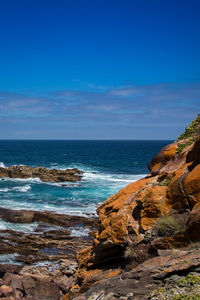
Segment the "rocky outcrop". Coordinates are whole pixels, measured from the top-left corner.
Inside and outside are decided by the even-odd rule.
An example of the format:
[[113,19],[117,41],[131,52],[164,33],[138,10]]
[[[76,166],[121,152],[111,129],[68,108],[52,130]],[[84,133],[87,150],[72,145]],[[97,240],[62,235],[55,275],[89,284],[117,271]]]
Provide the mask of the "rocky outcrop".
[[88,217],[69,215],[64,214],[60,214],[49,211],[42,211],[20,210],[16,210],[0,207],[0,218],[8,222],[17,223],[25,223],[40,222],[57,225],[57,226],[70,227],[82,225],[86,226],[87,228],[94,229],[97,225],[98,221],[96,217]]
[[[60,300],[75,283],[73,276],[77,268],[77,263],[74,256],[83,248],[91,245],[92,237],[97,227],[97,218],[65,215],[51,212],[42,212],[22,210],[11,210],[0,207],[0,218],[8,222],[25,224],[29,223],[32,228],[32,232],[25,232],[5,229],[0,231],[0,258],[4,257],[12,261],[14,265],[8,264],[0,264],[0,299],[15,300]],[[85,229],[85,236],[78,237],[73,235],[72,229],[80,230]]]
[[0,167],[0,177],[21,178],[25,179],[30,178],[39,178],[41,181],[46,182],[63,182],[68,181],[75,182],[81,180],[83,172],[83,171],[76,169],[69,169],[63,170],[49,169],[42,167],[33,167],[27,166],[16,165],[6,168]]
[[[61,215],[51,212],[43,212],[20,210],[11,210],[0,207],[0,218],[8,222],[17,223],[31,223],[33,232],[26,233],[19,231],[5,229],[0,231],[0,254],[14,254],[14,261],[22,263],[36,263],[40,261],[54,261],[67,258],[74,259],[77,252],[91,244],[91,237],[97,229],[97,218],[88,218],[79,216]],[[87,229],[85,237],[76,237],[71,234],[71,229],[77,229],[81,230],[82,229]]]
[[[76,284],[63,299],[116,299],[122,296],[126,299],[143,299],[147,294],[144,285],[155,287],[154,271],[160,276],[159,269],[164,261],[165,268],[171,264],[171,257],[159,259],[154,257],[159,255],[159,251],[174,248],[187,247],[192,242],[198,242],[200,238],[199,232],[200,218],[200,130],[200,115],[186,130],[184,134],[179,137],[177,141],[161,150],[152,160],[149,165],[150,174],[145,178],[132,183],[115,195],[110,197],[98,207],[99,223],[98,230],[93,241],[93,245],[81,251],[77,257],[79,267],[76,273]],[[141,286],[138,287],[138,275],[141,271]],[[149,272],[143,274],[141,270],[145,265]],[[180,269],[183,261],[181,257],[178,263]],[[172,274],[176,271],[172,266]],[[189,258],[189,250],[186,254]],[[130,272],[126,273],[129,268]]]

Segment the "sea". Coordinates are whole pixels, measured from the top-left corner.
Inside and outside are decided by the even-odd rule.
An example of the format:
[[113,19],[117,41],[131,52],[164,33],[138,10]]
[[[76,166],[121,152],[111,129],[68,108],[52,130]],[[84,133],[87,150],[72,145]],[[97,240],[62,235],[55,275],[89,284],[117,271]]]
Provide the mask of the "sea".
[[[122,141],[98,140],[94,141],[88,140],[0,140],[0,167],[7,167],[13,165],[26,165],[35,167],[42,166],[51,169],[61,169],[78,168],[84,172],[82,180],[75,183],[71,182],[59,183],[50,182],[46,184],[37,178],[23,179],[0,178],[0,206],[12,209],[22,209],[42,211],[50,211],[61,213],[86,216],[96,216],[96,207],[109,196],[114,194],[131,182],[135,181],[147,175],[149,171],[147,167],[149,162],[163,147],[172,142],[167,140],[151,141]],[[0,220],[0,229],[13,229],[17,230],[30,231],[32,224],[14,224],[5,222]]]

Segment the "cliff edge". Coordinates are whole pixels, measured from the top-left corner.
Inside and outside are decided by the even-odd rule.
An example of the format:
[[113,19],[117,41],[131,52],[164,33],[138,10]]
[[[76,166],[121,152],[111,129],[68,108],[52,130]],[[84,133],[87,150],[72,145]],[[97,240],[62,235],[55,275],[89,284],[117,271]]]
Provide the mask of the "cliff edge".
[[[93,241],[93,245],[81,251],[77,256],[79,267],[75,275],[76,285],[72,287],[64,298],[66,300],[74,299],[78,300],[91,299],[174,299],[169,282],[173,282],[173,276],[183,276],[187,282],[187,276],[196,276],[195,286],[199,289],[200,279],[198,275],[200,271],[200,255],[198,250],[200,238],[200,114],[188,127],[183,134],[173,143],[162,149],[152,160],[148,165],[150,174],[146,177],[130,184],[126,187],[104,201],[97,209],[99,220],[98,230]],[[161,294],[160,287],[166,293],[164,298],[159,298]],[[175,296],[181,294],[181,286]],[[191,272],[196,272],[197,275],[190,275]],[[171,291],[168,296],[167,290]]]

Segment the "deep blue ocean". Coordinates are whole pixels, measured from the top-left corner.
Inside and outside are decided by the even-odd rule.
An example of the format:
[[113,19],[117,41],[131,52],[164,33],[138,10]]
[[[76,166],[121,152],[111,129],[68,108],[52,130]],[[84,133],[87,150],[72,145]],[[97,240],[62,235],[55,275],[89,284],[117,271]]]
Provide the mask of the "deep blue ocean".
[[48,210],[63,213],[83,215],[88,214],[95,214],[97,205],[108,197],[127,185],[131,182],[145,176],[148,172],[147,167],[148,163],[157,152],[171,141],[69,141],[61,140],[47,141],[31,140],[27,141],[11,140],[0,140],[0,166],[18,165],[41,166],[49,168],[61,169],[72,168],[79,168],[85,172],[82,181],[78,183],[73,183],[67,182],[65,187],[58,183],[44,183],[37,179],[0,179],[0,206],[8,208],[17,209]]

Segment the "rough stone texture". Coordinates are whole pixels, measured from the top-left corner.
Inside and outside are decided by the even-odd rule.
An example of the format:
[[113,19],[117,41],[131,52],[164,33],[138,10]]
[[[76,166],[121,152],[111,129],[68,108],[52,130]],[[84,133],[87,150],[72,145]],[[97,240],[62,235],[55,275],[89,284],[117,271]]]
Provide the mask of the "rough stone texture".
[[183,185],[184,192],[187,194],[190,199],[190,203],[191,202],[194,204],[198,203],[200,200],[200,164],[199,164],[192,170],[191,170],[185,178]]
[[[9,209],[1,207],[0,208],[0,218],[1,218],[6,221],[16,223],[22,223],[41,222],[49,224],[52,224],[63,227],[70,227],[82,224],[86,226],[88,228],[96,227],[98,222],[97,218],[91,217],[85,217],[68,215],[55,213],[53,212],[46,211],[39,212],[41,211],[16,210]],[[41,223],[39,228],[40,229],[42,229],[42,225]]]
[[140,203],[140,216],[138,216],[140,219],[140,228],[141,228],[140,232],[143,230],[147,230],[151,228],[155,223],[157,219],[160,215],[165,215],[168,213],[169,207],[167,207],[166,202],[166,187],[164,186],[155,185],[155,186],[150,185],[140,192],[140,193],[136,198],[137,203]]
[[52,282],[50,277],[46,276],[34,275],[24,275],[23,278],[23,287],[26,294],[31,296],[35,299],[46,300],[58,300],[60,299],[60,295],[58,286],[53,282]]
[[60,170],[52,169],[47,169],[43,167],[35,167],[23,166],[15,165],[7,168],[0,167],[0,177],[20,178],[24,178],[24,179],[32,177],[33,178],[40,178],[41,181],[46,182],[62,182],[69,181],[73,182],[81,180],[83,172],[82,171],[75,168],[75,169]]
[[[6,254],[11,253],[15,254],[15,261],[29,264],[47,260],[54,261],[62,259],[62,267],[65,273],[70,276],[74,273],[76,268],[76,264],[68,262],[67,259],[74,259],[77,252],[91,244],[92,239],[88,236],[89,237],[76,237],[70,236],[69,232],[64,229],[48,230],[48,227],[45,227],[46,232],[32,233],[25,233],[17,231],[9,230],[0,230],[0,254]],[[5,271],[0,267],[0,274]],[[4,272],[9,272],[9,268]],[[11,269],[15,268],[13,265]],[[93,229],[95,229],[95,225]]]
[[[159,287],[162,282],[166,278],[173,278],[174,274],[180,274],[185,275],[193,271],[200,272],[200,254],[199,250],[189,251],[179,251],[170,250],[164,255],[150,259],[141,264],[127,272],[122,273],[109,279],[104,280],[90,288],[87,292],[82,294],[83,299],[103,299],[103,300],[110,299],[151,299],[150,296],[151,291],[152,291]],[[68,300],[75,299],[73,295],[68,295],[69,296],[63,299]],[[108,298],[108,294],[110,298]]]
[[[159,256],[160,251],[170,251],[166,249],[189,247],[190,242],[198,242],[200,238],[199,230],[200,225],[200,140],[195,135],[195,142],[191,143],[192,139],[187,137],[187,141],[181,140],[185,147],[181,148],[178,141],[162,149],[149,164],[151,174],[147,177],[130,184],[115,195],[110,197],[99,206],[97,210],[99,217],[99,226],[92,246],[82,250],[77,256],[79,267],[76,273],[76,284],[68,293],[64,299],[75,299],[81,297],[88,299],[107,299],[109,294],[110,299],[146,299],[148,292],[160,284],[160,280],[177,272],[184,272],[199,265],[200,261],[199,253],[192,250],[184,252],[177,253],[177,259],[171,255]],[[161,237],[155,235],[154,226],[158,219],[166,221],[163,226],[172,226],[168,220],[173,220],[173,230],[167,232]],[[110,279],[104,279],[104,275],[111,271]],[[182,224],[178,228],[176,224]],[[128,267],[131,271],[127,272]]]
[[20,300],[34,300],[61,299],[71,288],[75,283],[73,276],[66,276],[62,271],[62,269],[67,269],[69,263],[71,266],[77,263],[73,260],[61,259],[63,260],[58,261],[55,263],[50,263],[46,266],[36,266],[30,265],[25,266],[5,265],[0,265],[0,299],[4,299],[9,300],[9,299]]
[[175,164],[176,159],[177,161],[178,156],[176,152],[177,148],[177,143],[173,143],[173,144],[168,145],[161,150],[151,161],[148,166],[149,169],[152,175],[158,175],[165,166],[170,164],[170,166],[172,162],[174,166]]
[[132,215],[133,210],[138,206],[139,206],[136,201],[136,194],[139,190],[144,188],[146,184],[152,180],[151,178],[146,178],[132,183],[125,188],[121,190],[115,195],[110,197],[104,202],[99,206],[97,211],[99,216],[99,229],[95,239],[94,240],[94,245],[97,253],[98,250],[110,248],[114,245],[122,245],[126,244],[129,232],[132,230],[135,235],[139,235],[139,226],[138,221],[133,218]]
[[188,240],[195,241],[196,241],[200,240],[200,203],[199,203],[195,205],[191,212],[190,218],[188,223],[187,226],[186,235]]
[[188,163],[192,162],[196,164],[196,163],[200,163],[200,138],[196,140],[192,148],[191,149],[188,153],[186,157],[186,162]]

